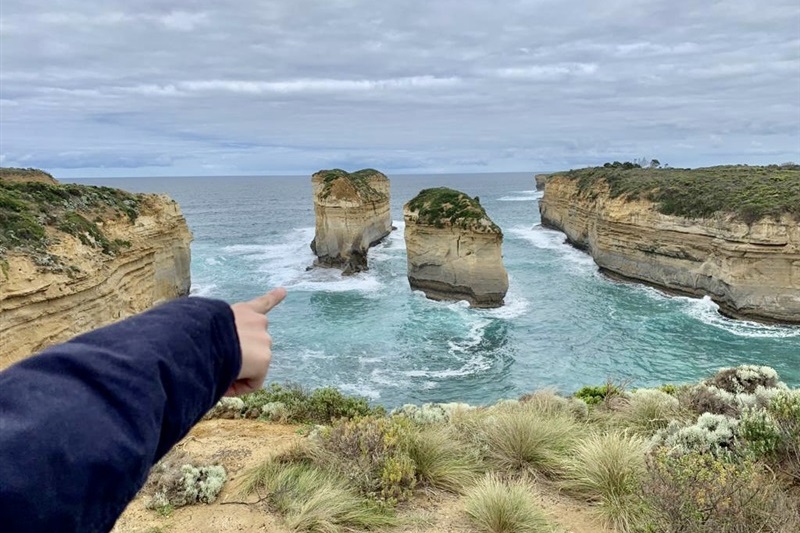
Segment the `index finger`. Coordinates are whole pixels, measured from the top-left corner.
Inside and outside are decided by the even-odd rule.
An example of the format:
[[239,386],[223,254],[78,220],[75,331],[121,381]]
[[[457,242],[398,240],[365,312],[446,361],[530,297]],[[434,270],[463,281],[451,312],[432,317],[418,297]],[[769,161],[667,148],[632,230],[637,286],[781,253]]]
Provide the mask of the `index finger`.
[[285,288],[280,287],[275,289],[274,289],[263,295],[246,302],[250,307],[257,312],[263,314],[268,312],[285,299],[287,292]]

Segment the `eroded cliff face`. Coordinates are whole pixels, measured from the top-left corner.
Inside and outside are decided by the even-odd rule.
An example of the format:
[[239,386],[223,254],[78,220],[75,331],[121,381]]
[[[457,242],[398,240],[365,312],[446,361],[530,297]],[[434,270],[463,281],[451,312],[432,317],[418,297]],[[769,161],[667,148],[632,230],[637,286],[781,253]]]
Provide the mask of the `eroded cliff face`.
[[95,223],[110,240],[122,244],[114,254],[103,254],[85,234],[83,238],[47,226],[47,238],[51,243],[44,254],[33,254],[23,250],[13,250],[5,253],[0,274],[0,367],[1,369],[52,344],[64,341],[76,335],[145,310],[162,301],[188,294],[190,286],[190,248],[191,234],[176,202],[163,195],[135,195],[139,199],[138,214],[133,224],[128,216],[115,216]]
[[544,190],[546,182],[552,174],[538,174],[534,176],[536,190],[540,191]]
[[346,275],[367,269],[367,250],[389,234],[392,230],[390,208],[390,186],[388,178],[378,171],[367,169],[350,174],[337,169],[315,173],[312,178],[313,197],[316,221],[316,231],[311,246],[317,257],[316,266],[341,268]]
[[[404,236],[407,250],[408,276],[411,289],[423,291],[427,297],[435,300],[468,301],[472,307],[488,308],[502,306],[508,289],[508,276],[502,261],[502,231],[488,217],[478,203],[462,193],[446,189],[437,189],[448,194],[460,195],[470,203],[463,205],[468,209],[474,209],[472,213],[453,208],[447,200],[432,210],[425,196],[429,190],[423,192],[404,206],[405,232]],[[442,196],[431,201],[442,202]]]
[[653,203],[643,200],[629,201],[622,197],[610,198],[607,184],[599,182],[581,194],[576,180],[561,176],[554,176],[547,180],[544,196],[539,202],[543,225],[563,231],[571,243],[589,252],[600,267],[606,272],[680,293],[711,297],[724,313],[734,317],[784,323],[800,323],[800,222],[785,214],[779,221],[764,218],[749,225],[724,215],[703,219],[692,219],[658,213]]

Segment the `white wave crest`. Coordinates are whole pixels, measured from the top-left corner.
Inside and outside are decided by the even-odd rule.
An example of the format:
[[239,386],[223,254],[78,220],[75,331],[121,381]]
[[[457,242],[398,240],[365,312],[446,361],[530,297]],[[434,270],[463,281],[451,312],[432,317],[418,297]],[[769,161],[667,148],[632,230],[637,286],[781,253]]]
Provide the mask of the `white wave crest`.
[[794,326],[785,326],[764,324],[750,321],[733,319],[728,318],[719,313],[719,307],[708,295],[701,298],[674,297],[685,302],[685,310],[688,315],[706,324],[726,331],[736,336],[754,338],[791,338],[800,337],[800,327]]

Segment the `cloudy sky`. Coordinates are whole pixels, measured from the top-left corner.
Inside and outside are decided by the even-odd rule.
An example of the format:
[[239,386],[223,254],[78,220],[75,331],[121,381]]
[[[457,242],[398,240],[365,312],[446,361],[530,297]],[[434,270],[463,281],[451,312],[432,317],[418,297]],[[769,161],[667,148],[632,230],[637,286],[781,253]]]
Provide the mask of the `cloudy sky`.
[[519,171],[551,170],[646,156],[680,167],[742,162],[754,164],[800,160],[800,9],[796,0],[193,0],[167,2],[162,0],[1,0],[0,165],[46,168],[58,177],[174,175],[303,174],[330,167],[353,169],[370,166],[392,173]]

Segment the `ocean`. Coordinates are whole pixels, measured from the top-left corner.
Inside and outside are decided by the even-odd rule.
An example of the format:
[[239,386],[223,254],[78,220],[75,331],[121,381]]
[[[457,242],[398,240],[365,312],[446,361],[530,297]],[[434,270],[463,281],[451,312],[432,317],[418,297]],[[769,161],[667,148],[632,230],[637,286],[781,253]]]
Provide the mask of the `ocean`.
[[[310,388],[330,385],[389,407],[410,403],[458,401],[482,405],[549,386],[567,394],[587,384],[601,384],[609,380],[635,387],[696,381],[724,366],[752,363],[773,366],[790,386],[800,386],[800,329],[725,319],[711,300],[666,295],[650,287],[612,280],[600,274],[591,257],[565,244],[563,233],[541,228],[533,173],[391,176],[391,202],[395,231],[369,252],[370,271],[345,278],[336,270],[307,269],[315,260],[309,246],[315,232],[310,176],[88,179],[75,182],[118,187],[129,191],[166,193],[178,201],[192,231],[192,294],[232,301],[246,300],[279,285],[288,288],[288,298],[270,314],[274,356],[267,382],[295,382]],[[464,303],[433,302],[408,287],[401,206],[423,188],[449,185],[479,199],[504,234],[503,254],[510,285],[505,307],[492,310],[472,310]]]

